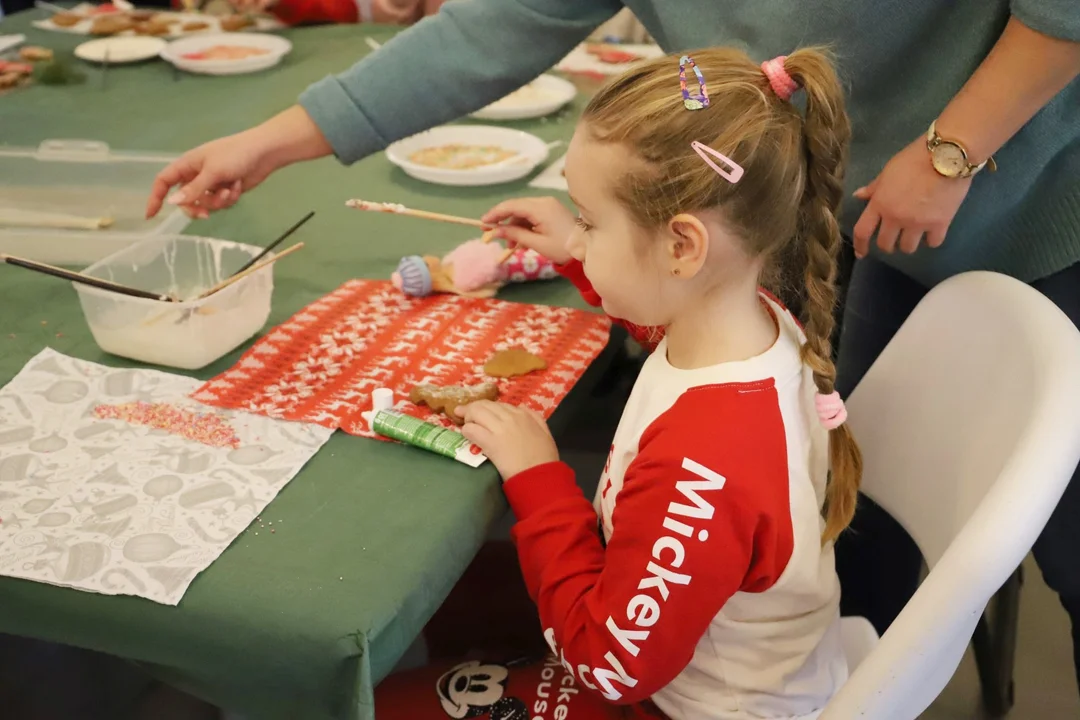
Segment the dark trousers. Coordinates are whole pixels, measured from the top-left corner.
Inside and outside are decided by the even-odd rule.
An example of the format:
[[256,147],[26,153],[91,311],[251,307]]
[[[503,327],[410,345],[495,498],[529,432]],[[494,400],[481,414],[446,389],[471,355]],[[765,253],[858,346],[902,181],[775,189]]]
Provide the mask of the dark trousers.
[[[867,498],[862,497],[852,527],[836,545],[836,559],[843,590],[842,614],[866,616],[882,634],[917,590],[922,560],[917,546],[896,521]],[[847,397],[928,290],[909,278],[875,259],[866,259],[856,262],[847,293],[838,362],[838,392]],[[1080,677],[1080,501],[1080,472],[1076,473],[1032,551],[1047,585],[1057,593],[1071,620],[1075,664]],[[1032,284],[1080,327],[1080,263]]]

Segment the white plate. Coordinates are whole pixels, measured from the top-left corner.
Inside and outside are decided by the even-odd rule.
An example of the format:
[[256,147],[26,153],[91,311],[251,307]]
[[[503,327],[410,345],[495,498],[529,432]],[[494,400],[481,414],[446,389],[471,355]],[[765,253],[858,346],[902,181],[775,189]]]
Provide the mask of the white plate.
[[117,64],[138,62],[156,58],[165,47],[167,43],[158,37],[115,37],[103,38],[86,42],[77,46],[74,52],[75,56],[87,62]]
[[[167,15],[170,20],[170,31],[166,37],[198,36],[222,32],[219,17],[200,13],[175,12],[159,8],[137,8],[156,12],[161,15]],[[57,26],[49,19],[33,21],[32,26],[41,29],[72,34],[89,35],[94,19],[108,14],[88,15],[95,6],[85,3],[72,8],[72,12],[88,16],[87,18],[70,27]],[[261,16],[254,19],[256,23],[240,32],[277,30],[286,26],[273,17]],[[209,25],[206,29],[189,32],[183,32],[182,26],[192,22],[204,22]],[[118,36],[138,36],[132,31],[126,31]]]
[[472,118],[501,121],[544,117],[557,111],[573,100],[578,92],[573,84],[566,80],[550,75],[542,75],[532,82],[479,111],[473,113]]
[[[525,177],[548,158],[549,148],[540,138],[525,132],[494,126],[472,125],[451,125],[433,129],[393,143],[386,150],[386,157],[413,178],[437,184],[456,186],[485,186],[509,182]],[[517,156],[495,164],[462,170],[432,167],[411,162],[410,156],[423,149],[452,144],[483,146],[496,146],[517,152]]]
[[578,46],[556,66],[557,70],[568,73],[588,73],[609,76],[621,74],[643,60],[653,59],[665,55],[658,45],[639,44],[622,44],[612,45],[613,49],[622,50],[639,56],[637,60],[625,63],[605,63],[587,52],[587,45],[598,43],[587,43]]
[[[171,42],[161,52],[161,57],[181,69],[193,73],[216,75],[244,74],[261,71],[276,65],[291,51],[292,45],[288,40],[274,35],[251,33],[223,33],[210,35],[193,36]],[[200,60],[183,57],[186,55],[203,51],[219,45],[242,46],[267,50],[267,54],[235,60]]]

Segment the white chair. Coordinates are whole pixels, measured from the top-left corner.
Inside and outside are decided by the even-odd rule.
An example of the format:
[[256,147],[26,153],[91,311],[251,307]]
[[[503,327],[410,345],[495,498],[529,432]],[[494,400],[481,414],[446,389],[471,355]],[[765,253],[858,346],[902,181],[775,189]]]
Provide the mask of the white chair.
[[1080,460],[1080,335],[1068,318],[1038,292],[1020,282],[1001,275],[979,272],[954,277],[927,294],[848,400],[849,421],[865,457],[863,491],[897,519],[916,541],[932,571],[903,611],[874,649],[864,621],[845,619],[842,629],[854,672],[821,715],[819,720],[914,720],[932,703],[953,676],[988,600],[1020,564],[1044,526]]

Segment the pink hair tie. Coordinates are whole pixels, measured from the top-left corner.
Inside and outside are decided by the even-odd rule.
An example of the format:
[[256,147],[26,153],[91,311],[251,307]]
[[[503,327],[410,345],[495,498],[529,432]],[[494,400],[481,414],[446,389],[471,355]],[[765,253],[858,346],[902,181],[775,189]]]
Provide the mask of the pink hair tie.
[[761,64],[761,69],[768,79],[771,87],[775,94],[783,101],[789,101],[792,96],[799,88],[798,84],[786,70],[784,66],[787,56],[779,56]]
[[847,420],[846,406],[837,391],[827,395],[819,393],[815,395],[815,404],[820,423],[825,429],[830,431],[839,427]]

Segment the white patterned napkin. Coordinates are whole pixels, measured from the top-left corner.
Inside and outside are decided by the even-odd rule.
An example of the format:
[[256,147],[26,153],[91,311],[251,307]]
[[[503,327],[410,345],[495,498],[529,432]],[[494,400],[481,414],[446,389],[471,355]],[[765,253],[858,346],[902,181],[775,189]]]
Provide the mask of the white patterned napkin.
[[[95,593],[133,595],[176,606],[197,574],[209,566],[270,502],[331,436],[333,431],[313,424],[287,422],[247,413],[209,408],[187,398],[200,383],[191,378],[150,370],[118,369],[71,358],[47,348],[32,359],[0,393],[0,575],[66,586]],[[151,422],[163,416],[182,418],[167,430],[130,421]],[[108,419],[118,414],[128,419]]]

